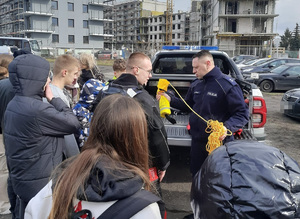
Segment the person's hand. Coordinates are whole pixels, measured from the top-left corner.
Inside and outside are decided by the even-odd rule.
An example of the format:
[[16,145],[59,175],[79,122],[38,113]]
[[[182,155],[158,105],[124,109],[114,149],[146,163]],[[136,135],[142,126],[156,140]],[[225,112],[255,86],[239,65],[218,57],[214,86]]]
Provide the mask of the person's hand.
[[158,92],[156,96],[156,99],[159,101],[161,97],[161,96],[165,96],[168,101],[170,102],[171,101],[171,97],[167,94],[165,92],[161,91],[162,92]]
[[45,87],[45,97],[46,97],[48,102],[50,102],[53,98],[54,97],[51,89],[48,83]]
[[166,171],[166,170],[163,171],[159,170],[158,173],[158,175],[160,182],[162,181],[165,175]]
[[226,137],[227,135],[227,128],[224,126],[223,125],[224,130],[224,134],[223,135],[219,137],[219,140],[223,141]]

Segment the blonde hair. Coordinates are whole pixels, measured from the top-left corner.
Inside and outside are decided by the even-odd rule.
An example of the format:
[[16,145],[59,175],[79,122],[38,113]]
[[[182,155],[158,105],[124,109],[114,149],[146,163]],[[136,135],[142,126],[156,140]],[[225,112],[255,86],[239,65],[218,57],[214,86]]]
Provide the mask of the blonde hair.
[[82,53],[81,52],[79,59],[81,65],[83,65],[87,66],[87,70],[89,70],[93,69],[96,65],[96,63],[93,55],[92,54]]
[[4,67],[4,68],[8,69],[8,67],[9,63],[15,58],[11,55],[5,54],[0,54],[0,66]]
[[78,66],[76,67],[80,68],[79,61],[74,57],[70,55],[68,55],[64,54],[66,55],[62,55],[58,57],[57,57],[54,63],[53,74],[56,75],[60,74],[60,73],[63,69],[67,69],[69,72],[74,66]]
[[8,77],[8,69],[4,67],[0,66],[0,80],[1,80]]
[[132,53],[129,57],[127,63],[126,69],[129,70],[134,66],[138,66],[139,65],[141,61],[146,59],[150,60],[150,59],[146,54],[139,52],[134,52],[136,53]]
[[8,70],[8,66],[13,59],[14,57],[12,55],[4,54],[0,54],[0,80],[4,78],[8,77],[9,73]]

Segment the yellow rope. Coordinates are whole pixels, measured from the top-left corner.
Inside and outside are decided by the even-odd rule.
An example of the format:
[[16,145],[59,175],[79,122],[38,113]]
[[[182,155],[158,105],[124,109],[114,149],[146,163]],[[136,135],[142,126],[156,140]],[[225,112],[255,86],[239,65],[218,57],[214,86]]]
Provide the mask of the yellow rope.
[[[222,145],[222,141],[218,139],[224,134],[224,128],[223,123],[216,120],[206,120],[202,117],[189,106],[179,93],[174,86],[170,83],[170,86],[173,88],[180,98],[191,111],[200,118],[207,124],[207,128],[205,130],[206,133],[210,133],[206,147],[206,149],[209,153],[209,154],[215,149]],[[231,136],[233,134],[232,133],[228,128],[227,130],[227,136]]]

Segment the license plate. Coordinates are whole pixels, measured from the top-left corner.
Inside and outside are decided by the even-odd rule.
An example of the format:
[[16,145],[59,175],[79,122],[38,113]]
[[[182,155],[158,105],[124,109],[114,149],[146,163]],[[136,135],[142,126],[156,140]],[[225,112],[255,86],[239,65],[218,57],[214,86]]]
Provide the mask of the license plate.
[[259,79],[259,74],[257,73],[251,73],[251,76],[249,76],[253,79]]

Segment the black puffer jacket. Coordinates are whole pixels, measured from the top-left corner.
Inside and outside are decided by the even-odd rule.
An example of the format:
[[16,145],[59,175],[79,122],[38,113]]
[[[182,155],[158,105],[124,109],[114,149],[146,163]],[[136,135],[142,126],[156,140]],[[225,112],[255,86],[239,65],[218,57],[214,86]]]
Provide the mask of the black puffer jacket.
[[148,128],[148,132],[149,150],[151,154],[152,158],[152,165],[159,170],[166,170],[170,164],[170,154],[168,145],[167,140],[167,134],[162,120],[159,113],[159,109],[157,101],[139,84],[135,76],[129,73],[124,73],[118,78],[109,84],[100,91],[96,99],[93,104],[94,105],[92,111],[94,111],[97,105],[105,96],[115,93],[120,93],[125,95],[126,91],[132,87],[136,94],[132,97],[139,102],[145,113],[147,121]]
[[44,87],[48,77],[50,69],[49,63],[43,58],[30,54],[19,56],[10,63],[9,68],[10,73],[9,78],[15,90],[15,96],[10,102],[7,107],[4,118],[5,133],[5,147],[9,171],[14,191],[23,200],[27,202],[42,188],[47,184],[50,175],[52,171],[62,160],[62,150],[64,146],[64,135],[76,133],[80,126],[79,122],[73,113],[60,98],[53,98],[50,104],[42,101],[44,93]]
[[254,141],[232,141],[218,148],[208,156],[200,170],[196,175],[193,181],[191,195],[191,203],[196,218],[207,219],[225,218],[232,219],[242,218],[265,219],[283,219],[300,218],[300,168],[297,163],[283,152],[273,147]]

